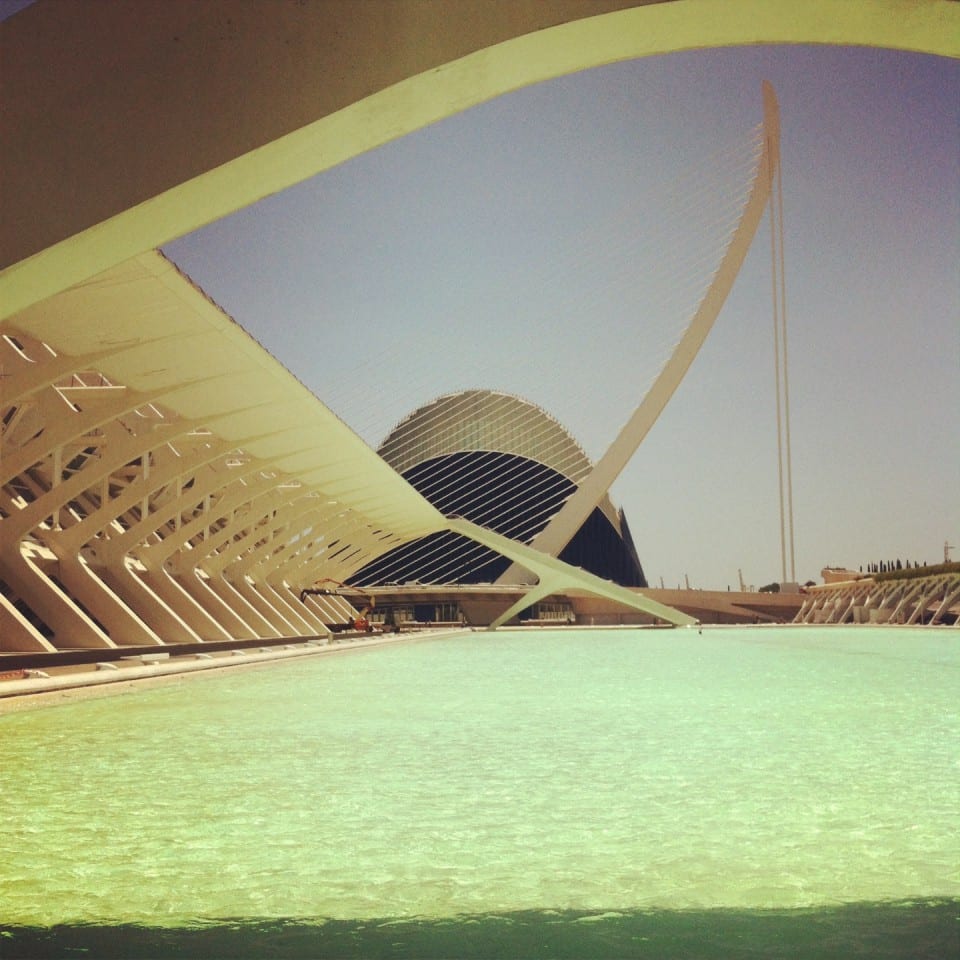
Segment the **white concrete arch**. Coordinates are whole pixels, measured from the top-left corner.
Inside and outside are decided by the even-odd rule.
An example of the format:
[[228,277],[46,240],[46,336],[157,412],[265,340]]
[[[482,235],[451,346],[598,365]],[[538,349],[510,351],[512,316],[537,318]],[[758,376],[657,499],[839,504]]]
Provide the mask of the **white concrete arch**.
[[[875,46],[952,56],[960,55],[960,8],[949,0],[810,0],[787,7],[767,0],[668,0],[647,5],[639,0],[600,0],[593,6],[561,1],[470,4],[470,17],[459,16],[457,4],[439,5],[423,0],[397,0],[389,20],[352,6],[356,33],[374,47],[402,28],[408,40],[396,69],[345,50],[329,48],[330,61],[310,60],[306,79],[319,94],[312,120],[278,138],[257,136],[257,125],[268,130],[272,119],[256,113],[260,101],[249,95],[250,114],[233,102],[237,132],[211,125],[194,132],[197,143],[157,144],[170,156],[153,158],[149,170],[131,162],[127,177],[140,175],[140,186],[123,183],[123,148],[115,142],[101,142],[101,155],[74,158],[77,165],[117,166],[116,181],[98,187],[105,198],[87,217],[103,218],[61,238],[36,252],[14,242],[5,256],[7,267],[0,272],[0,317],[6,317],[129,258],[155,248],[370,149],[509,91],[592,67],[629,59],[696,48],[765,43],[815,43]],[[16,105],[8,119],[5,183],[23,182],[23,167],[34,159],[21,143],[34,138],[35,115],[20,108],[19,96],[49,100],[50,122],[79,127],[92,118],[84,112],[73,118],[51,89],[58,83],[56,71],[43,75],[45,48],[66,28],[54,8],[42,1],[2,26],[3,55],[19,70],[10,70],[7,98]],[[181,97],[184,115],[238,97],[237,76],[221,76],[200,47],[187,60],[169,35],[185,3],[171,1],[164,5],[169,23],[155,11],[128,26],[128,44],[138,50],[138,68],[157,77],[157,108]],[[267,8],[250,4],[247,18],[235,28],[234,72],[272,48],[279,22],[260,22]],[[31,220],[65,219],[70,211],[24,209],[22,204],[44,202],[33,190],[29,199],[8,188],[6,222],[28,225]],[[192,2],[186,3],[196,37],[220,31],[222,0],[208,0],[201,18]],[[255,88],[279,117],[300,92],[284,89],[282,76],[274,88],[266,78]],[[143,128],[142,139],[153,139],[157,120],[148,112],[126,118],[129,126]],[[117,105],[108,96],[88,112],[112,123]],[[331,25],[314,23],[315,5],[306,5],[300,28],[330,29]],[[109,212],[125,188],[139,199],[125,210]],[[99,58],[87,49],[75,69],[92,71]],[[196,158],[188,168],[177,160],[190,148]],[[115,44],[115,38],[91,36],[90,43]],[[298,103],[299,117],[310,116],[311,106]],[[204,167],[215,146],[218,163]],[[343,98],[365,90],[368,94],[343,103]],[[345,90],[336,95],[338,72]],[[466,48],[466,55],[443,58]]]

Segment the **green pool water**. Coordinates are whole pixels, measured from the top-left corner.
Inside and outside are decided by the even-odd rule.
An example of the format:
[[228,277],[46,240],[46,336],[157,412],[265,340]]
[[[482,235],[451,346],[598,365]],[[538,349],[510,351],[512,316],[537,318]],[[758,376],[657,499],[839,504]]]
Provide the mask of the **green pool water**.
[[273,955],[251,945],[271,943],[279,955],[447,956],[451,942],[485,956],[574,956],[586,938],[602,938],[600,956],[704,956],[720,931],[746,923],[766,944],[808,943],[801,956],[819,956],[815,929],[852,930],[846,954],[884,928],[880,947],[899,951],[894,932],[910,930],[911,949],[932,951],[862,955],[937,956],[943,936],[956,938],[960,856],[960,634],[941,630],[766,628],[741,629],[485,632],[279,663],[266,668],[196,677],[137,693],[1,717],[0,954],[52,944],[79,950],[94,935],[103,949],[133,956],[190,955],[189,938],[226,936],[197,955]]

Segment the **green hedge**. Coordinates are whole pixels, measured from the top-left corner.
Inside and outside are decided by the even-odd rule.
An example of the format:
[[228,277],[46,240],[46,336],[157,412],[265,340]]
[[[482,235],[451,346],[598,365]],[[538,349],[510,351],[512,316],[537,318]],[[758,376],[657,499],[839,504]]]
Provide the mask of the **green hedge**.
[[960,562],[955,561],[936,565],[919,567],[914,567],[880,573],[871,574],[872,578],[877,582],[896,580],[914,579],[948,573],[960,573]]

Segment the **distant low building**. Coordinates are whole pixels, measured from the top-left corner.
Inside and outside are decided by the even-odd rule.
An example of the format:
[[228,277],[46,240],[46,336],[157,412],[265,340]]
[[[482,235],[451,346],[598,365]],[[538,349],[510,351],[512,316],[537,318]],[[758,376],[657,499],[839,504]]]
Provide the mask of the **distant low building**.
[[855,581],[863,578],[868,575],[841,567],[836,567],[826,566],[821,571],[821,575],[825,584]]

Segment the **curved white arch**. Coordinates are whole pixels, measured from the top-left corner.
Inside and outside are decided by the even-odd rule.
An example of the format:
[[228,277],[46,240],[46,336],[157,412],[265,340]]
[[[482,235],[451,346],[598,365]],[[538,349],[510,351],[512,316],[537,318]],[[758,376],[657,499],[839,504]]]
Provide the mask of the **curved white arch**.
[[639,57],[697,48],[766,43],[818,43],[874,46],[952,56],[960,56],[960,5],[950,0],[809,0],[788,7],[765,0],[670,0],[572,21],[498,43],[392,85],[278,139],[178,185],[0,272],[0,320],[132,257],[155,248],[384,143],[509,91],[588,68]]

